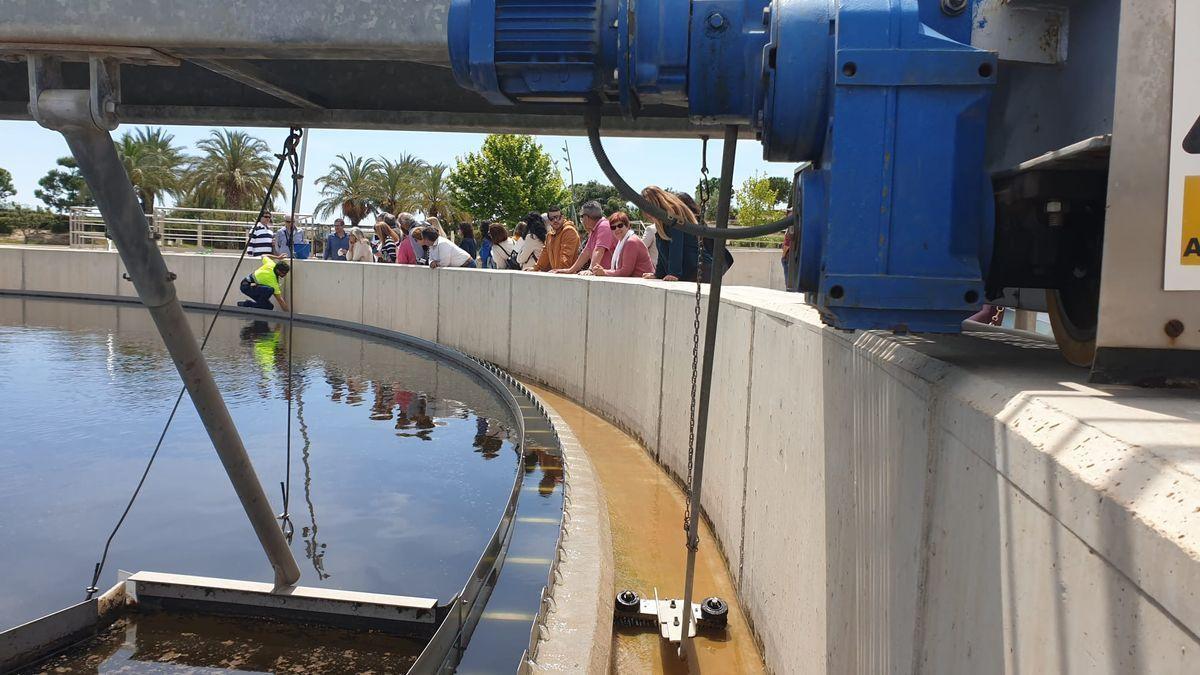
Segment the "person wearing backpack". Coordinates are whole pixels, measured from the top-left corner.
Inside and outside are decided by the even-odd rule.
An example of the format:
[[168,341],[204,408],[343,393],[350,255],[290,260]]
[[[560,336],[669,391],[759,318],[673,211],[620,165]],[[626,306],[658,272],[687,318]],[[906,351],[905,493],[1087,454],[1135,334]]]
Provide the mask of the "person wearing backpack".
[[490,235],[490,229],[491,221],[484,220],[479,223],[480,230],[478,240],[479,247],[478,252],[479,266],[486,269],[493,267],[491,250],[492,246],[492,241]]
[[517,261],[523,271],[536,271],[539,259],[544,249],[547,238],[547,226],[541,215],[535,212],[531,212],[525,216],[522,223],[525,227],[525,233],[518,247]]
[[515,244],[509,237],[508,231],[504,225],[498,222],[490,225],[488,235],[491,242],[491,252],[494,268],[504,270],[520,270],[521,266],[517,261],[518,252]]

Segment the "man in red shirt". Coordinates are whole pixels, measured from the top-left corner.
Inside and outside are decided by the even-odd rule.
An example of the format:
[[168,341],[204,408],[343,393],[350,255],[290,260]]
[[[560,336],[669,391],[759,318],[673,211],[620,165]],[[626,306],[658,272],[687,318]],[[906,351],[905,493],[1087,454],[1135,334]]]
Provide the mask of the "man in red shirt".
[[604,218],[602,209],[598,201],[592,200],[582,205],[580,209],[580,218],[589,235],[587,243],[574,263],[570,268],[552,270],[556,273],[574,274],[586,269],[590,269],[598,265],[605,269],[611,267],[612,256],[616,243],[608,220]]

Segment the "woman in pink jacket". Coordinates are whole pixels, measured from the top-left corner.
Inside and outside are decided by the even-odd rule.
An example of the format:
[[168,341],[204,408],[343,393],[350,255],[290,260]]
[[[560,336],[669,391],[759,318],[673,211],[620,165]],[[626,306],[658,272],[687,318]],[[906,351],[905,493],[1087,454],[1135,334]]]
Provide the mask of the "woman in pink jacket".
[[[412,265],[418,264],[418,256],[413,246],[420,246],[415,243],[419,235],[419,228],[413,225],[403,238],[397,247],[396,263]],[[413,231],[417,231],[415,235]]]
[[628,215],[623,212],[617,212],[609,216],[608,221],[617,242],[611,261],[612,268],[606,269],[599,265],[594,265],[591,269],[591,273],[597,276],[632,277],[641,277],[645,274],[652,273],[654,268],[650,261],[649,253],[639,237],[632,231]]

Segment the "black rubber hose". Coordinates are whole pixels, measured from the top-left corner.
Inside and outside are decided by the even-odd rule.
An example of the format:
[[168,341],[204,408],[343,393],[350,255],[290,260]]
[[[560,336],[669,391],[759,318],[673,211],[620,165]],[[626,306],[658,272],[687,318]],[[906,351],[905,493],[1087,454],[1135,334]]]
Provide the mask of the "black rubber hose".
[[679,230],[697,237],[711,239],[746,239],[782,231],[796,222],[794,214],[777,221],[757,226],[733,228],[708,227],[679,221],[647,200],[627,183],[615,169],[603,148],[600,135],[600,114],[598,109],[590,109],[585,118],[589,141],[596,160],[603,172],[622,197],[635,205],[644,213],[663,223],[666,227]]

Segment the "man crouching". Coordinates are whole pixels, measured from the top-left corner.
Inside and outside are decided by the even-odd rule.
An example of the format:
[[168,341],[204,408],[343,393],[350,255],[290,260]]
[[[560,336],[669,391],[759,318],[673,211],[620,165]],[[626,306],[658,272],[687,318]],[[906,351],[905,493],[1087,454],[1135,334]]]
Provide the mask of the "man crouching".
[[241,307],[257,308],[270,310],[274,308],[271,301],[273,295],[280,306],[281,310],[288,311],[288,305],[282,294],[281,281],[290,271],[290,265],[278,256],[264,255],[262,259],[262,265],[252,273],[243,278],[240,284],[240,291],[251,300],[236,303]]

